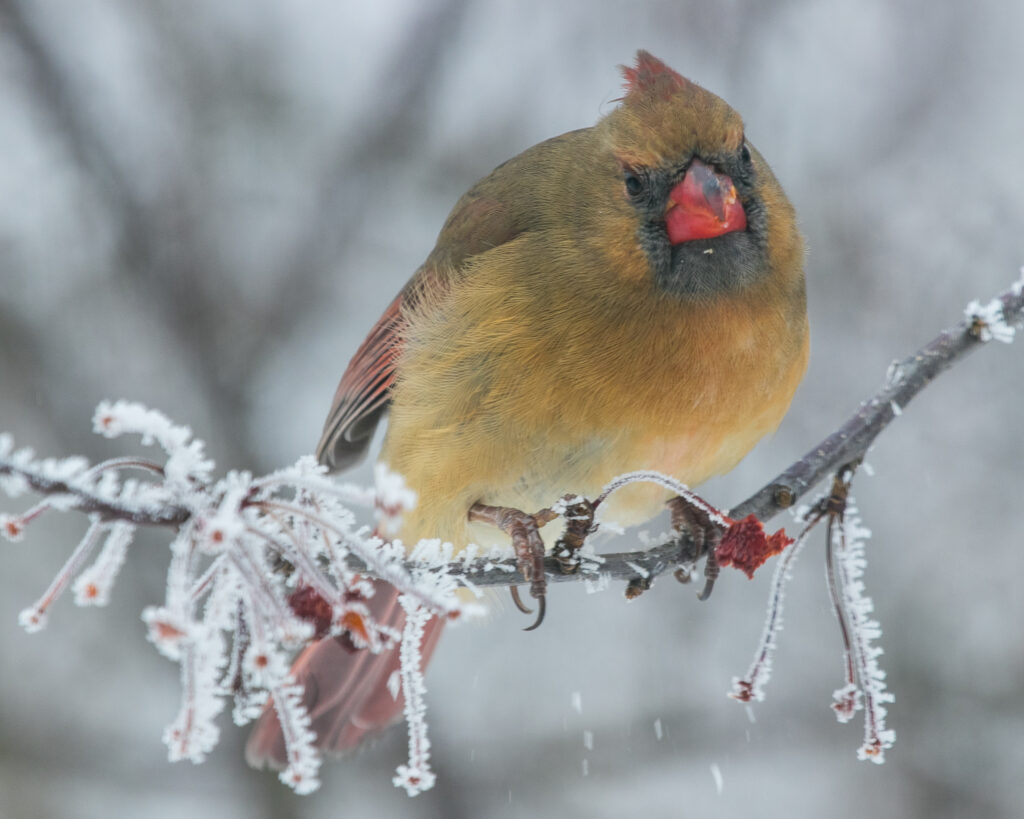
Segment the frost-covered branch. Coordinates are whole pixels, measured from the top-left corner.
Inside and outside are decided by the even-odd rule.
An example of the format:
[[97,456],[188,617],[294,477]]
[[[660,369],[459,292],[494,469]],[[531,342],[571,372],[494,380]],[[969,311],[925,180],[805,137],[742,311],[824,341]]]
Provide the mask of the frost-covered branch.
[[[0,514],[0,536],[19,541],[27,528],[48,512],[82,511],[90,518],[87,531],[43,594],[21,614],[20,621],[29,632],[44,629],[51,607],[70,586],[79,605],[104,605],[139,525],[174,525],[165,601],[142,612],[150,639],[160,652],[180,666],[182,701],[178,715],[163,735],[170,759],[202,762],[220,739],[216,719],[231,698],[235,723],[243,724],[257,717],[272,697],[284,739],[288,764],[280,778],[301,794],[317,789],[320,759],[301,689],[290,672],[293,652],[317,638],[344,635],[354,648],[383,653],[401,644],[402,676],[410,726],[417,738],[408,764],[400,769],[408,789],[432,783],[419,663],[422,626],[431,617],[454,618],[474,610],[456,596],[459,583],[446,572],[452,549],[422,545],[410,559],[401,545],[388,543],[357,522],[348,504],[376,505],[384,530],[416,500],[397,478],[380,475],[376,492],[334,483],[309,455],[293,466],[256,479],[244,472],[231,472],[217,481],[203,443],[156,411],[122,401],[101,403],[93,418],[95,432],[112,438],[131,433],[164,450],[164,465],[141,459],[119,457],[90,467],[82,458],[40,459],[29,449],[14,450],[10,435],[0,435],[0,490],[14,498],[29,490],[45,496],[22,514]],[[368,604],[375,588],[349,564],[367,565],[401,592],[411,609],[405,633],[372,618]]]
[[[884,386],[864,402],[845,423],[751,496],[728,511],[730,517],[738,521],[751,514],[765,523],[782,510],[795,506],[816,485],[848,464],[860,460],[878,436],[901,412],[906,405],[941,373],[991,341],[1012,342],[1017,327],[1024,323],[1024,272],[1011,287],[984,305],[974,300],[964,309],[964,319],[945,329],[916,352],[890,365]],[[598,565],[585,566],[582,575],[584,579],[598,571],[606,579],[629,581],[640,574],[648,579],[677,568],[679,544],[667,543],[632,551],[602,554]],[[471,572],[473,583],[479,586],[503,586],[522,581],[512,563],[485,568],[478,562],[465,569],[452,565],[452,573]],[[562,574],[557,559],[547,558],[548,582],[567,582],[581,579],[581,574]]]
[[[289,669],[293,652],[315,639],[342,635],[357,649],[398,652],[410,739],[409,763],[399,767],[395,781],[413,795],[432,785],[420,654],[425,624],[433,617],[449,619],[474,612],[456,593],[460,587],[513,586],[524,581],[512,556],[470,547],[455,557],[452,545],[430,540],[407,546],[377,535],[398,530],[397,519],[417,501],[399,478],[379,468],[375,491],[333,482],[310,456],[262,478],[236,470],[217,480],[203,443],[156,411],[122,401],[101,403],[94,417],[94,431],[110,438],[131,434],[164,450],[164,462],[119,457],[91,466],[83,458],[41,459],[0,433],[0,491],[14,498],[31,491],[43,499],[19,514],[0,514],[0,535],[14,541],[47,512],[79,511],[89,518],[87,530],[48,588],[20,617],[28,631],[43,629],[51,607],[70,586],[79,605],[104,605],[139,526],[165,526],[174,529],[165,602],[142,613],[153,644],[180,667],[183,698],[179,714],[164,734],[170,758],[202,761],[220,738],[215,720],[230,697],[235,721],[240,725],[256,717],[271,699],[280,722],[288,763],[280,778],[302,794],[317,788],[320,759],[301,691]],[[603,585],[614,579],[628,580],[627,595],[634,598],[667,570],[688,578],[700,550],[681,532],[672,542],[621,553],[597,555],[586,540],[607,496],[635,481],[654,482],[672,491],[722,535],[710,553],[708,566],[733,565],[750,574],[770,555],[784,552],[776,575],[763,639],[749,673],[733,690],[739,700],[760,700],[781,618],[783,582],[808,530],[794,542],[781,531],[767,537],[760,522],[793,505],[828,474],[837,474],[832,493],[798,516],[810,526],[829,518],[829,576],[844,636],[846,683],[837,693],[837,715],[847,718],[863,704],[866,713],[863,757],[881,761],[894,736],[885,726],[884,676],[875,663],[879,630],[861,582],[864,530],[846,496],[855,467],[875,438],[928,383],[971,351],[993,340],[1010,342],[1024,315],[1024,277],[986,305],[971,302],[963,319],[913,355],[892,365],[885,386],[834,433],[728,514],[717,511],[673,478],[650,471],[619,476],[595,500],[567,496],[534,516],[540,526],[562,516],[567,524],[562,543],[546,561],[549,582],[582,580]],[[406,618],[404,630],[373,620],[368,603],[375,591],[367,576],[385,580],[398,590]],[[377,511],[377,530],[358,524],[351,505],[370,505]]]

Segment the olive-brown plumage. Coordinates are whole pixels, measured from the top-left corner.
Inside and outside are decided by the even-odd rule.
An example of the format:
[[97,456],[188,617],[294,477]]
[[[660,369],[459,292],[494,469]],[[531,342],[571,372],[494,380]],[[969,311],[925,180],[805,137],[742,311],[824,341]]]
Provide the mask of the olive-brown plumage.
[[[658,469],[693,485],[732,468],[759,439],[778,425],[803,374],[808,356],[802,245],[792,208],[767,164],[745,138],[742,120],[723,100],[685,79],[644,51],[626,70],[627,90],[621,104],[593,126],[547,140],[503,164],[469,190],[454,206],[430,255],[375,327],[343,376],[318,452],[322,462],[342,468],[360,455],[384,410],[391,411],[381,459],[419,493],[418,507],[406,517],[401,536],[406,543],[435,536],[461,545],[505,536],[467,518],[477,503],[535,511],[569,492],[593,497],[612,477],[630,470]],[[657,514],[668,497],[662,489],[634,486],[618,494],[603,516],[630,524]],[[321,667],[315,676],[318,687],[354,685],[350,679],[327,681]]]

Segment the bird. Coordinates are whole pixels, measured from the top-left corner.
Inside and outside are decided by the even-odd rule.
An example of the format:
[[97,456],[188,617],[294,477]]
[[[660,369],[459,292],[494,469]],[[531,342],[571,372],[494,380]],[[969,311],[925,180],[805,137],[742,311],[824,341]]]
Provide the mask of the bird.
[[[732,469],[760,438],[777,429],[803,376],[809,355],[803,244],[792,205],[765,160],[747,138],[743,119],[726,102],[642,49],[623,71],[625,94],[595,125],[547,139],[498,166],[461,196],[445,221],[432,251],[372,328],[341,377],[316,453],[332,472],[348,468],[364,457],[379,421],[389,416],[379,460],[418,494],[417,506],[405,514],[399,535],[407,545],[428,537],[451,542],[457,550],[471,543],[512,542],[523,575],[544,612],[544,517],[533,514],[568,493],[591,499],[615,476],[634,470],[659,470],[693,486]],[[345,751],[383,730],[401,714],[402,702],[385,685],[398,666],[397,652],[354,651],[346,639],[328,637],[303,650],[294,666],[321,750]],[[601,516],[627,526],[650,518],[675,501],[673,521],[687,522],[686,510],[660,486],[633,483],[610,499]],[[284,765],[284,743],[274,710],[267,708],[250,738],[246,752],[251,765]],[[405,620],[393,586],[374,580],[373,617],[398,627]],[[426,627],[422,654],[429,659],[444,623],[435,618]]]

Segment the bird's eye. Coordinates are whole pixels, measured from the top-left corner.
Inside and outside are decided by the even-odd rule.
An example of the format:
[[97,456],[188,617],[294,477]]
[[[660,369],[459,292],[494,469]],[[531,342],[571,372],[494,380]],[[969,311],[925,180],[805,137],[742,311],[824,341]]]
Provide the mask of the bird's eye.
[[624,177],[625,189],[629,195],[635,197],[642,193],[644,189],[644,184],[642,179],[636,174],[631,172],[627,172]]
[[751,154],[747,144],[744,142],[741,149],[741,159],[745,164],[749,164],[751,161]]

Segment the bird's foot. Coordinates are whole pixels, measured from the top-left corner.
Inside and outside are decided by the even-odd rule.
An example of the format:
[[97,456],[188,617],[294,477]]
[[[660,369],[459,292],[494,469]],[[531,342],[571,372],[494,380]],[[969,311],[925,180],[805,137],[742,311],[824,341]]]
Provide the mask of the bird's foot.
[[[544,569],[544,544],[539,533],[539,527],[553,519],[556,515],[548,509],[533,515],[514,508],[493,506],[476,503],[469,510],[469,521],[490,523],[503,531],[510,537],[516,556],[518,570],[530,585],[530,595],[538,601],[538,613],[535,622],[524,630],[529,631],[538,628],[544,619],[546,608],[546,579]],[[515,586],[511,586],[510,590],[514,603],[520,611],[530,614],[533,610],[524,605]]]
[[[716,556],[716,550],[729,524],[723,519],[718,521],[719,516],[709,504],[699,503],[682,496],[677,496],[666,503],[670,509],[672,528],[679,533],[685,532],[688,538],[680,538],[680,564],[695,564],[702,556],[707,555],[704,569],[705,585],[697,597],[701,600],[706,600],[710,595],[719,573],[719,566]],[[681,568],[675,575],[680,582],[689,582],[690,574]]]
[[563,574],[573,574],[578,571],[581,563],[579,555],[585,540],[596,528],[594,521],[594,506],[592,502],[580,496],[568,495],[562,499],[561,515],[566,521],[565,530],[554,546],[553,555],[558,562]]

